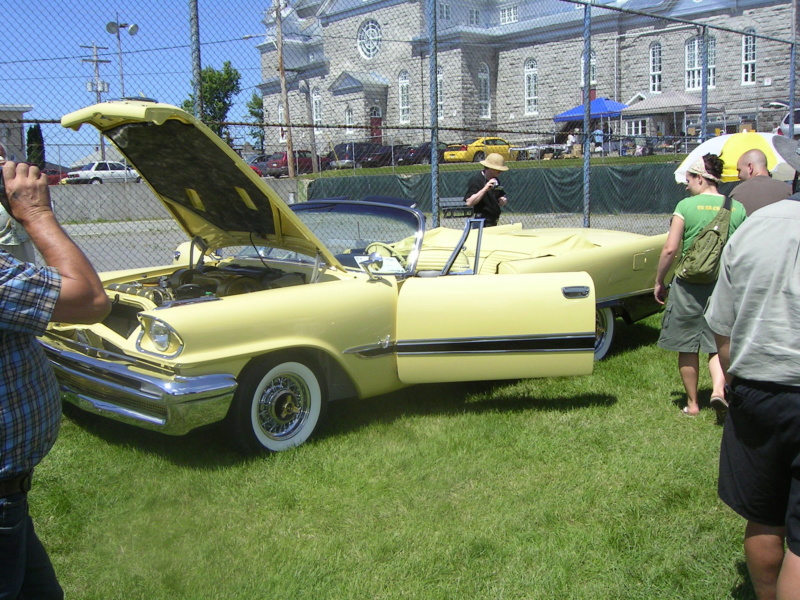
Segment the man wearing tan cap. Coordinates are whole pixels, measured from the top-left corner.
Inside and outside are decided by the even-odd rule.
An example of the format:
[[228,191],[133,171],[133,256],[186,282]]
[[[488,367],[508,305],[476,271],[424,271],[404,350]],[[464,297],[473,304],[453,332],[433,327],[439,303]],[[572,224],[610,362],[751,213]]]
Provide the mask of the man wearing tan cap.
[[481,172],[473,176],[469,181],[464,200],[466,204],[474,209],[474,218],[484,219],[484,226],[497,226],[502,207],[506,206],[508,200],[503,189],[498,180],[499,173],[508,170],[501,155],[496,153],[490,153],[480,164],[485,167]]

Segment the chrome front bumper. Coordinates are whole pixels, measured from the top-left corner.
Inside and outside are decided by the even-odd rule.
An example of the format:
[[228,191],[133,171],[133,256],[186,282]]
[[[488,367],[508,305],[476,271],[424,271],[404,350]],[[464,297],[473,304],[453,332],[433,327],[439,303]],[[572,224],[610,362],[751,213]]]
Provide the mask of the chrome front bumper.
[[226,416],[237,385],[235,376],[227,374],[215,374],[192,377],[159,375],[138,365],[129,357],[108,354],[109,359],[93,358],[77,352],[53,347],[45,341],[40,340],[52,364],[62,390],[68,393],[66,400],[89,412],[141,427],[172,435],[182,435],[198,427],[220,421]]

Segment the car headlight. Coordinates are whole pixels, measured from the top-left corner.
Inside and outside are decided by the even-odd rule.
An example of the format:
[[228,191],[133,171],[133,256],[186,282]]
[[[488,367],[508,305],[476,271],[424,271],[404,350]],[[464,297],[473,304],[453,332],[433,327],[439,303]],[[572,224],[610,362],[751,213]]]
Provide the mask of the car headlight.
[[176,356],[183,350],[183,341],[174,329],[162,320],[147,316],[139,316],[142,324],[142,331],[137,342],[137,347],[140,351],[148,353],[155,353],[172,357]]

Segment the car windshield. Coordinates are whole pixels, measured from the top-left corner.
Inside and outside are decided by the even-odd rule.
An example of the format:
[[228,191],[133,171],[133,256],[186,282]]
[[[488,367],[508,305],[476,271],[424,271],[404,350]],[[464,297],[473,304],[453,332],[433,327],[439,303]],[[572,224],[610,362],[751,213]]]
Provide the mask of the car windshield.
[[[417,212],[402,206],[335,200],[316,200],[293,205],[292,210],[300,219],[323,243],[346,269],[360,269],[360,263],[366,260],[371,253],[377,252],[383,257],[383,264],[378,268],[373,266],[372,271],[377,274],[404,276],[412,272],[415,268],[424,229],[424,218]],[[313,258],[280,249],[260,247],[244,247],[236,256],[244,258],[266,258],[299,262],[312,262]]]

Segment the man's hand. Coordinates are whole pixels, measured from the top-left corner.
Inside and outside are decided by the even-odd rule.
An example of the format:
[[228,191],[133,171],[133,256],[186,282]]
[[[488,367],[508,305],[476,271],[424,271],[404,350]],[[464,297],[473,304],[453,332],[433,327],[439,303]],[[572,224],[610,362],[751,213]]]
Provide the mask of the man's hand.
[[5,190],[12,216],[26,227],[43,215],[52,215],[47,176],[36,167],[23,163],[6,162],[2,167]]

